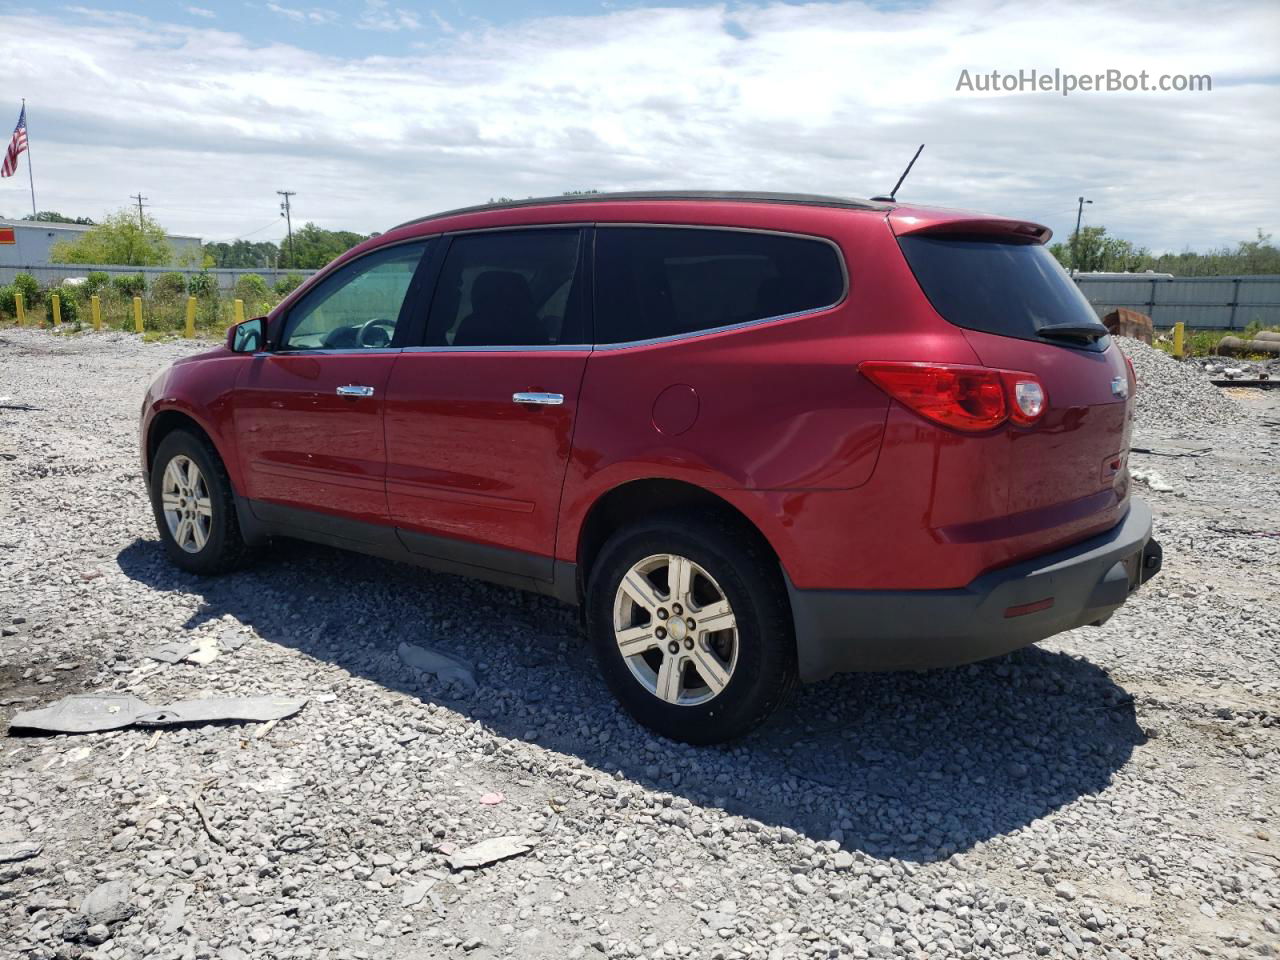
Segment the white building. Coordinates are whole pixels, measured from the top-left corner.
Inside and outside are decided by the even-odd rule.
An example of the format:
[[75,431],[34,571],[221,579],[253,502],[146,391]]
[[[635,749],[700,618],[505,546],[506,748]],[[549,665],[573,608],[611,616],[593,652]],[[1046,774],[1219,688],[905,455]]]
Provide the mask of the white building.
[[[49,255],[53,244],[62,240],[73,240],[81,233],[91,228],[87,225],[0,219],[0,267],[19,268],[36,268],[50,265]],[[181,260],[185,253],[198,268],[200,264],[201,239],[195,236],[181,235],[166,235],[174,250],[176,260]]]

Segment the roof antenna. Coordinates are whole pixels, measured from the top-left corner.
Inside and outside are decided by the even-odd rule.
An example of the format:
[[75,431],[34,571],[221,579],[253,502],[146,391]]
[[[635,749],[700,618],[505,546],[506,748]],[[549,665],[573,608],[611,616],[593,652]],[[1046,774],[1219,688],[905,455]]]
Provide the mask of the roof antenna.
[[889,202],[896,202],[896,194],[917,160],[926,145],[922,143],[909,163],[892,190],[887,196],[878,196],[870,198],[874,201]]

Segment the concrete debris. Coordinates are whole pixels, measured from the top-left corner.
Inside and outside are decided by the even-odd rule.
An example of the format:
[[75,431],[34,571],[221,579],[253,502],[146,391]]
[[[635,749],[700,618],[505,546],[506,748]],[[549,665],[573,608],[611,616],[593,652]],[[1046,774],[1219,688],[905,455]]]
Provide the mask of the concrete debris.
[[175,664],[181,662],[197,650],[195,643],[185,642],[170,642],[147,649],[144,655],[149,658],[167,664]]
[[91,924],[102,924],[111,925],[121,922],[131,916],[136,910],[130,901],[131,889],[129,880],[119,879],[101,883],[90,892],[81,903],[80,915]]
[[18,713],[10,720],[10,734],[17,730],[51,733],[81,733],[100,732],[132,726],[152,727],[221,722],[265,722],[292,716],[302,709],[307,700],[264,696],[250,697],[210,698],[183,701],[160,707],[153,707],[128,694],[80,694],[68,696],[48,707]]
[[1130,475],[1134,482],[1143,483],[1155,492],[1171,492],[1175,489],[1159,472],[1152,470],[1131,468]]
[[405,887],[402,893],[401,900],[402,907],[407,908],[415,906],[425,899],[434,885],[438,882],[436,878],[429,878],[423,881],[411,884]]
[[205,666],[212,662],[221,654],[238,650],[247,643],[247,637],[235,631],[227,631],[217,637],[205,635],[190,640],[172,641],[152,647],[145,651],[145,657],[168,664],[175,664],[183,661]]
[[522,836],[504,836],[484,840],[462,849],[449,856],[449,865],[453,871],[480,867],[529,852],[536,843]]
[[502,803],[505,798],[503,793],[499,792],[490,792],[482,795],[478,802],[483,805],[496,805]]
[[435,675],[445,682],[457,682],[473,692],[477,687],[472,668],[462,661],[443,653],[407,643],[401,643],[398,648],[398,656],[407,665],[417,670]]
[[18,862],[30,859],[39,855],[43,848],[43,844],[27,841],[17,842],[0,842],[0,864]]

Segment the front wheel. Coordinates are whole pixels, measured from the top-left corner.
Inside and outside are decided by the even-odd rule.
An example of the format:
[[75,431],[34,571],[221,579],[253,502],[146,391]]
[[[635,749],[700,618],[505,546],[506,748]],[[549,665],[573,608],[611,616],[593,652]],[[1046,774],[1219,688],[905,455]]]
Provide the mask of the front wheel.
[[151,497],[158,530],[166,553],[171,562],[189,572],[208,575],[226,572],[240,565],[247,552],[239,529],[230,482],[220,458],[207,439],[184,430],[176,430],[162,439],[155,456],[151,473]]
[[604,677],[613,693],[637,720],[666,737],[696,744],[719,743],[742,736],[767,719],[785,699],[796,682],[794,635],[789,609],[777,562],[756,538],[730,524],[722,524],[694,515],[676,515],[646,521],[620,530],[605,544],[592,571],[587,596],[588,632]]

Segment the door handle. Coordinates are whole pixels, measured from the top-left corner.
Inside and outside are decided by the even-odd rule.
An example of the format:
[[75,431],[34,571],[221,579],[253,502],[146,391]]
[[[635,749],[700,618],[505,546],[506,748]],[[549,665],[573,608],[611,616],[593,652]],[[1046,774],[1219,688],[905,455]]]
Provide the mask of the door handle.
[[563,394],[540,392],[519,392],[512,395],[513,402],[519,404],[525,404],[555,406],[563,405],[564,399]]
[[337,386],[336,391],[337,395],[348,397],[370,397],[374,395],[374,388],[370,386],[356,385],[348,385],[344,386]]

